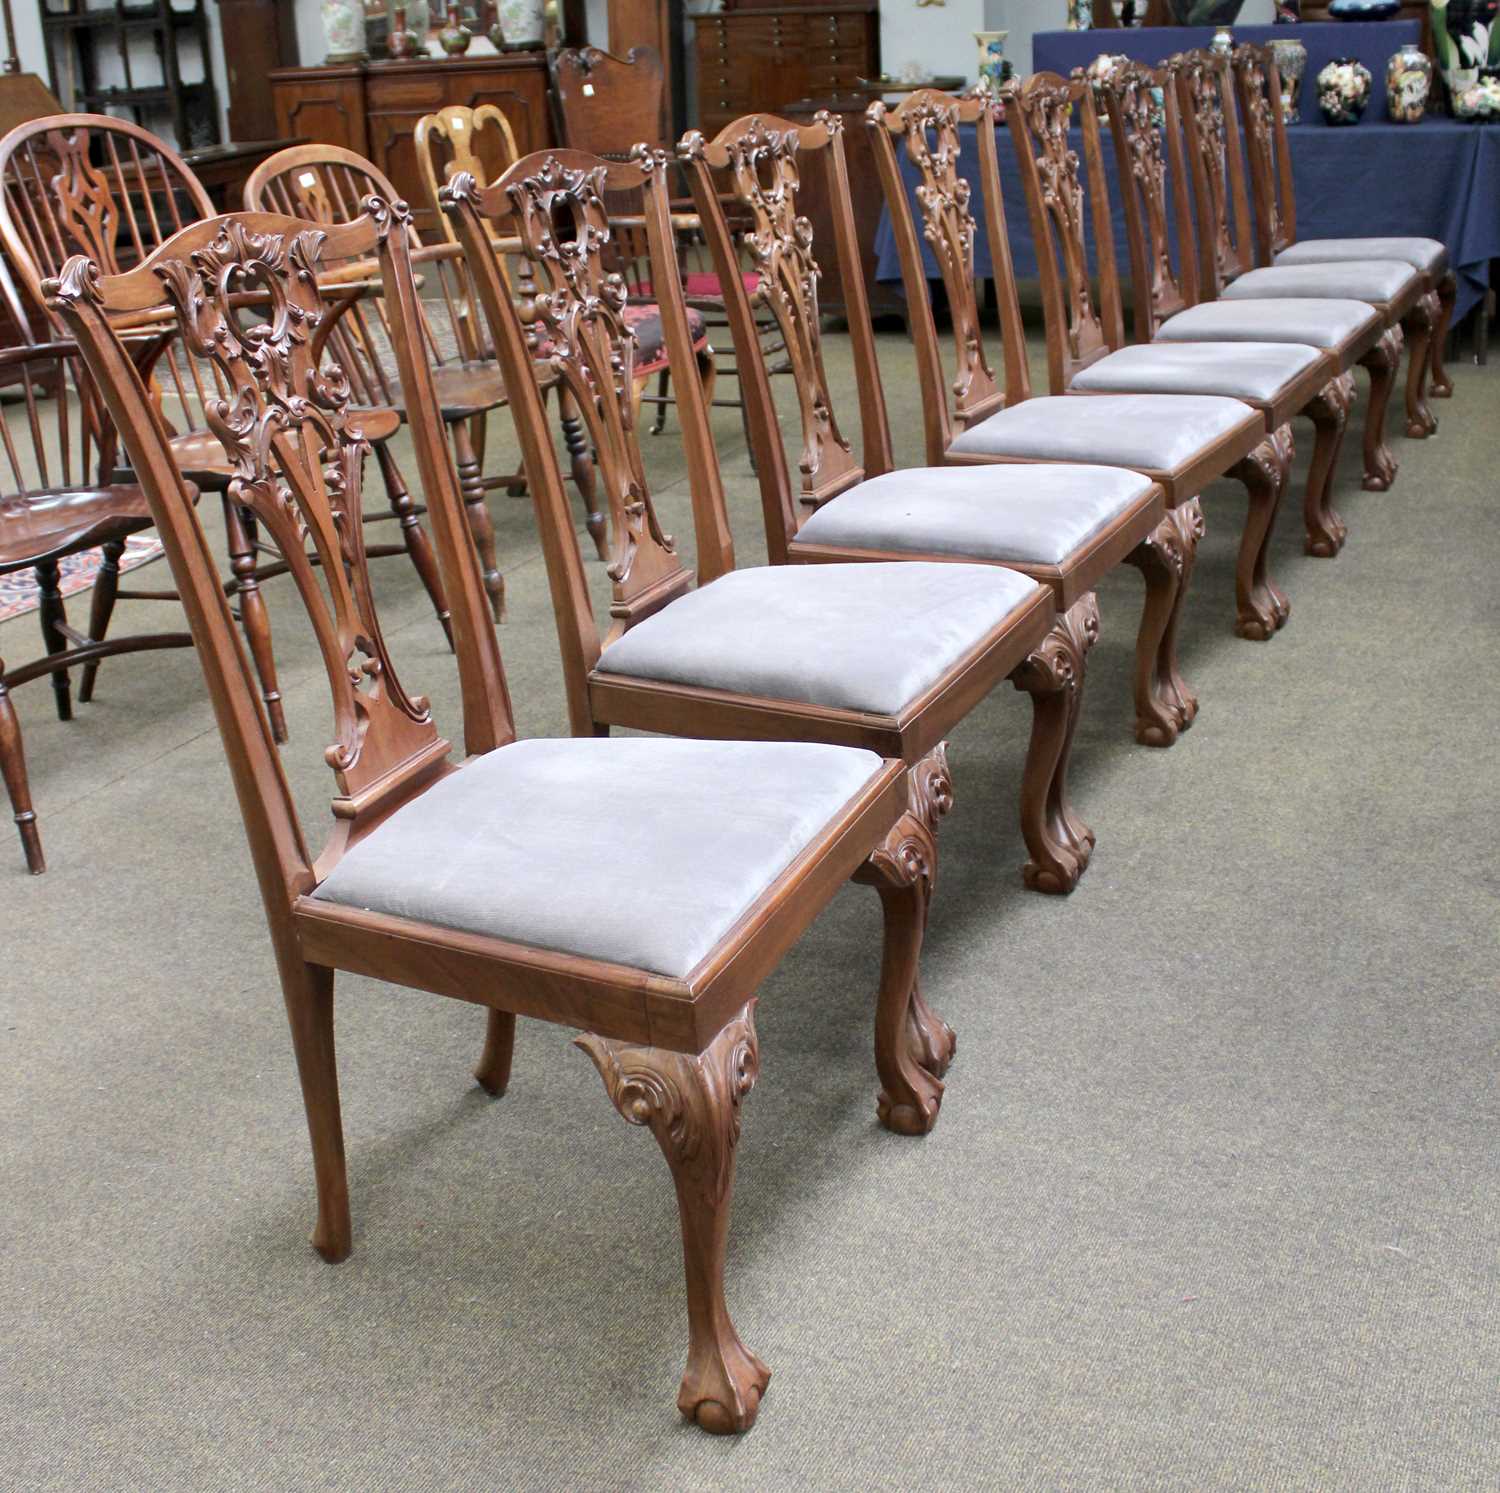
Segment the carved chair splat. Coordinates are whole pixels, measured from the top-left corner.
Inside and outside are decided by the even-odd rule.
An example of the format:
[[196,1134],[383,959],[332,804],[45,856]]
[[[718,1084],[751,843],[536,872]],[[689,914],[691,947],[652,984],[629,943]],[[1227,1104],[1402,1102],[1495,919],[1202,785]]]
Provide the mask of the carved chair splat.
[[[1312,266],[1254,268],[1239,114],[1228,58],[1197,50],[1168,59],[1178,83],[1178,95],[1192,181],[1200,254],[1200,294],[1204,302],[1256,302],[1209,313],[1197,307],[1161,334],[1180,341],[1193,320],[1221,326],[1222,319],[1243,317],[1257,328],[1248,334],[1270,340],[1295,340],[1340,353],[1341,367],[1354,346],[1371,379],[1363,431],[1364,489],[1383,492],[1394,479],[1398,464],[1385,439],[1385,415],[1399,367],[1404,321],[1421,343],[1421,357],[1425,367],[1429,319],[1418,303],[1422,294],[1420,277],[1407,266],[1371,261],[1347,267],[1350,273],[1335,281]],[[1380,334],[1370,340],[1368,320],[1355,321],[1352,310],[1362,303],[1375,311]],[[1226,189],[1234,204],[1233,222],[1226,206]]]
[[[586,416],[599,449],[612,537],[610,631],[602,639],[583,581],[575,535],[557,501],[557,467],[549,447],[534,438],[534,389],[515,410],[552,585],[574,732],[586,736],[620,726],[664,733],[861,744],[906,761],[917,780],[941,775],[941,739],[990,689],[1032,659],[1039,702],[1022,806],[1028,883],[1046,891],[1071,891],[1092,852],[1093,837],[1066,805],[1066,750],[1082,674],[1081,641],[1065,630],[1054,636],[1051,592],[1026,577],[987,566],[777,566],[737,570],[720,473],[700,391],[679,388],[698,558],[697,587],[655,515],[624,390],[633,352],[622,319],[625,285],[607,266],[612,203],[634,197],[633,216],[642,221],[673,355],[688,345],[687,309],[674,266],[665,154],[640,145],[625,164],[564,150],[526,157],[489,188],[460,176],[443,195],[472,263],[496,231],[519,234],[543,288],[536,301],[559,376],[595,393]],[[482,263],[475,278],[507,371],[524,346],[524,329],[492,266]],[[946,809],[947,790],[932,802]]]
[[[58,272],[71,254],[87,253],[112,272],[139,260],[174,232],[215,212],[207,193],[180,157],[161,141],[136,125],[105,116],[64,115],[20,125],[0,141],[0,235],[30,302],[41,308],[41,280]],[[161,338],[147,354],[154,405],[173,433],[173,450],[187,477],[201,489],[224,493],[229,473],[222,450],[208,427],[204,402],[218,396],[215,375],[172,338]],[[262,698],[278,742],[287,736],[262,582],[285,572],[283,558],[262,543],[253,519],[226,502],[224,512],[231,577],[226,584],[234,598],[261,684]],[[367,515],[367,522],[393,518],[399,526],[402,544],[369,546],[370,557],[406,554],[426,586],[439,620],[447,629],[447,609],[427,535],[386,442],[395,420],[371,426],[391,512]],[[153,593],[127,590],[123,595],[138,600]]]
[[[740,1108],[758,1073],[754,989],[850,876],[877,886],[886,916],[875,1038],[882,1120],[898,1133],[925,1133],[935,1122],[944,1085],[920,1064],[913,1033],[918,959],[936,862],[930,823],[945,787],[934,775],[914,785],[905,764],[847,748],[766,742],[516,741],[498,644],[426,358],[405,207],[371,197],[351,223],[319,226],[279,214],[235,214],[189,226],[119,276],[76,256],[46,289],[75,336],[143,485],[187,611],[241,807],[278,963],[309,1124],[319,1201],[313,1244],[331,1262],[350,1253],[351,1229],[333,1030],[334,973],[344,969],[488,1007],[491,1019],[477,1077],[495,1092],[506,1082],[516,1013],[574,1026],[622,1116],[654,1131],[678,1190],[690,1342],[678,1408],[711,1432],[745,1431],[754,1422],[770,1375],[733,1330],[722,1279]],[[224,379],[227,395],[208,407],[233,469],[232,491],[281,542],[326,667],[334,713],[332,835],[315,858],[294,805],[185,484],[117,323],[165,307]],[[375,261],[390,321],[395,360],[452,614],[468,758],[455,765],[425,701],[399,684],[375,613],[359,514],[362,469],[369,452],[344,369],[318,346],[335,298],[318,287],[328,268],[359,258]],[[642,850],[674,823],[733,822],[748,796],[758,807],[727,844],[684,832],[664,855]],[[559,824],[551,799],[581,788],[587,803],[612,803],[612,814]],[[620,903],[622,864],[652,918]],[[528,351],[518,335],[513,361],[534,401]]]

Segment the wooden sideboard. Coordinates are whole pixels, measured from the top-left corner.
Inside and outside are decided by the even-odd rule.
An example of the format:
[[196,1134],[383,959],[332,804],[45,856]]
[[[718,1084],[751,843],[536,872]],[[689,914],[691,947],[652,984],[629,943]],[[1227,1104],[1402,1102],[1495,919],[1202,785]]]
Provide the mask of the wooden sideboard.
[[733,119],[758,110],[777,112],[793,100],[851,91],[860,79],[880,76],[879,17],[877,0],[818,8],[784,6],[748,9],[694,17],[697,70],[697,125],[710,138]]
[[435,241],[439,236],[418,171],[413,136],[420,118],[446,105],[496,104],[508,118],[522,154],[555,144],[548,100],[548,81],[545,54],[538,52],[458,59],[432,58],[401,62],[376,62],[277,70],[271,76],[279,135],[342,146],[368,158],[389,178],[410,205],[422,237]]

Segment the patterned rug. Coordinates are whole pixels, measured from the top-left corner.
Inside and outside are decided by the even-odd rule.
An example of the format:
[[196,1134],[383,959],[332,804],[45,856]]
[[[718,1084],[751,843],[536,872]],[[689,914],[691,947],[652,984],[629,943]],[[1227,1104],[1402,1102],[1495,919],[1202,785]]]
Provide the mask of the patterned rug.
[[[40,604],[40,593],[33,570],[0,575],[0,623],[38,608]],[[102,565],[102,551],[95,549],[66,557],[59,564],[61,594],[66,597],[91,587]],[[163,552],[161,542],[154,533],[131,535],[126,541],[126,549],[121,564],[122,572],[133,570],[159,558]]]

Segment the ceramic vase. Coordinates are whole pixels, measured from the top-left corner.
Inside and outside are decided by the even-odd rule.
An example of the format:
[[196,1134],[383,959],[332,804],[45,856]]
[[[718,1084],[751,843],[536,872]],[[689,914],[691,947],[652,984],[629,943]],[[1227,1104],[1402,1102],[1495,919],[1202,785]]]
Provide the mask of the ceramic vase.
[[1070,31],[1087,30],[1092,28],[1092,9],[1089,0],[1068,0],[1066,28]]
[[1393,122],[1417,123],[1424,117],[1434,71],[1432,62],[1416,44],[1407,44],[1398,49],[1389,60],[1386,75],[1388,115]]
[[538,49],[545,44],[545,0],[498,0],[498,21],[508,47]]
[[987,80],[992,92],[997,91],[1000,85],[1014,73],[1013,66],[1003,53],[1008,31],[982,31],[973,33],[978,53],[977,76],[982,81]]
[[1275,7],[1274,24],[1282,24],[1299,23],[1301,19],[1301,0],[1276,0]]
[[1326,123],[1331,126],[1358,124],[1370,99],[1372,88],[1372,75],[1364,65],[1354,58],[1336,58],[1326,65],[1317,76],[1318,104]]
[[1228,26],[1221,26],[1216,29],[1211,40],[1209,50],[1217,55],[1227,57],[1231,54],[1234,44],[1232,32]]
[[1293,38],[1277,38],[1270,43],[1281,82],[1281,94],[1284,119],[1287,124],[1300,124],[1300,100],[1307,59],[1307,49],[1301,41]]
[[1500,64],[1500,0],[1430,0],[1432,41],[1451,103],[1477,84],[1481,69]]
[[333,64],[361,60],[366,56],[364,7],[361,0],[322,0],[321,15],[328,47],[325,63]]
[[462,22],[462,12],[459,4],[455,3],[449,5],[446,24],[438,35],[439,44],[449,56],[461,56],[468,50],[472,40],[472,34]]

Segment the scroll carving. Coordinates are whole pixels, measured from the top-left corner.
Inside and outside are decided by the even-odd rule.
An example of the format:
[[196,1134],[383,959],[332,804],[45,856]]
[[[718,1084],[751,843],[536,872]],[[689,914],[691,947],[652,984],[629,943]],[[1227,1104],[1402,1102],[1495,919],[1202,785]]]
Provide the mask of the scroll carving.
[[1218,280],[1234,276],[1239,267],[1229,227],[1230,197],[1227,136],[1221,74],[1208,61],[1194,60],[1182,63],[1178,73],[1186,90],[1186,123],[1191,147],[1200,162],[1207,191],[1207,216],[1211,231],[1208,242]]

